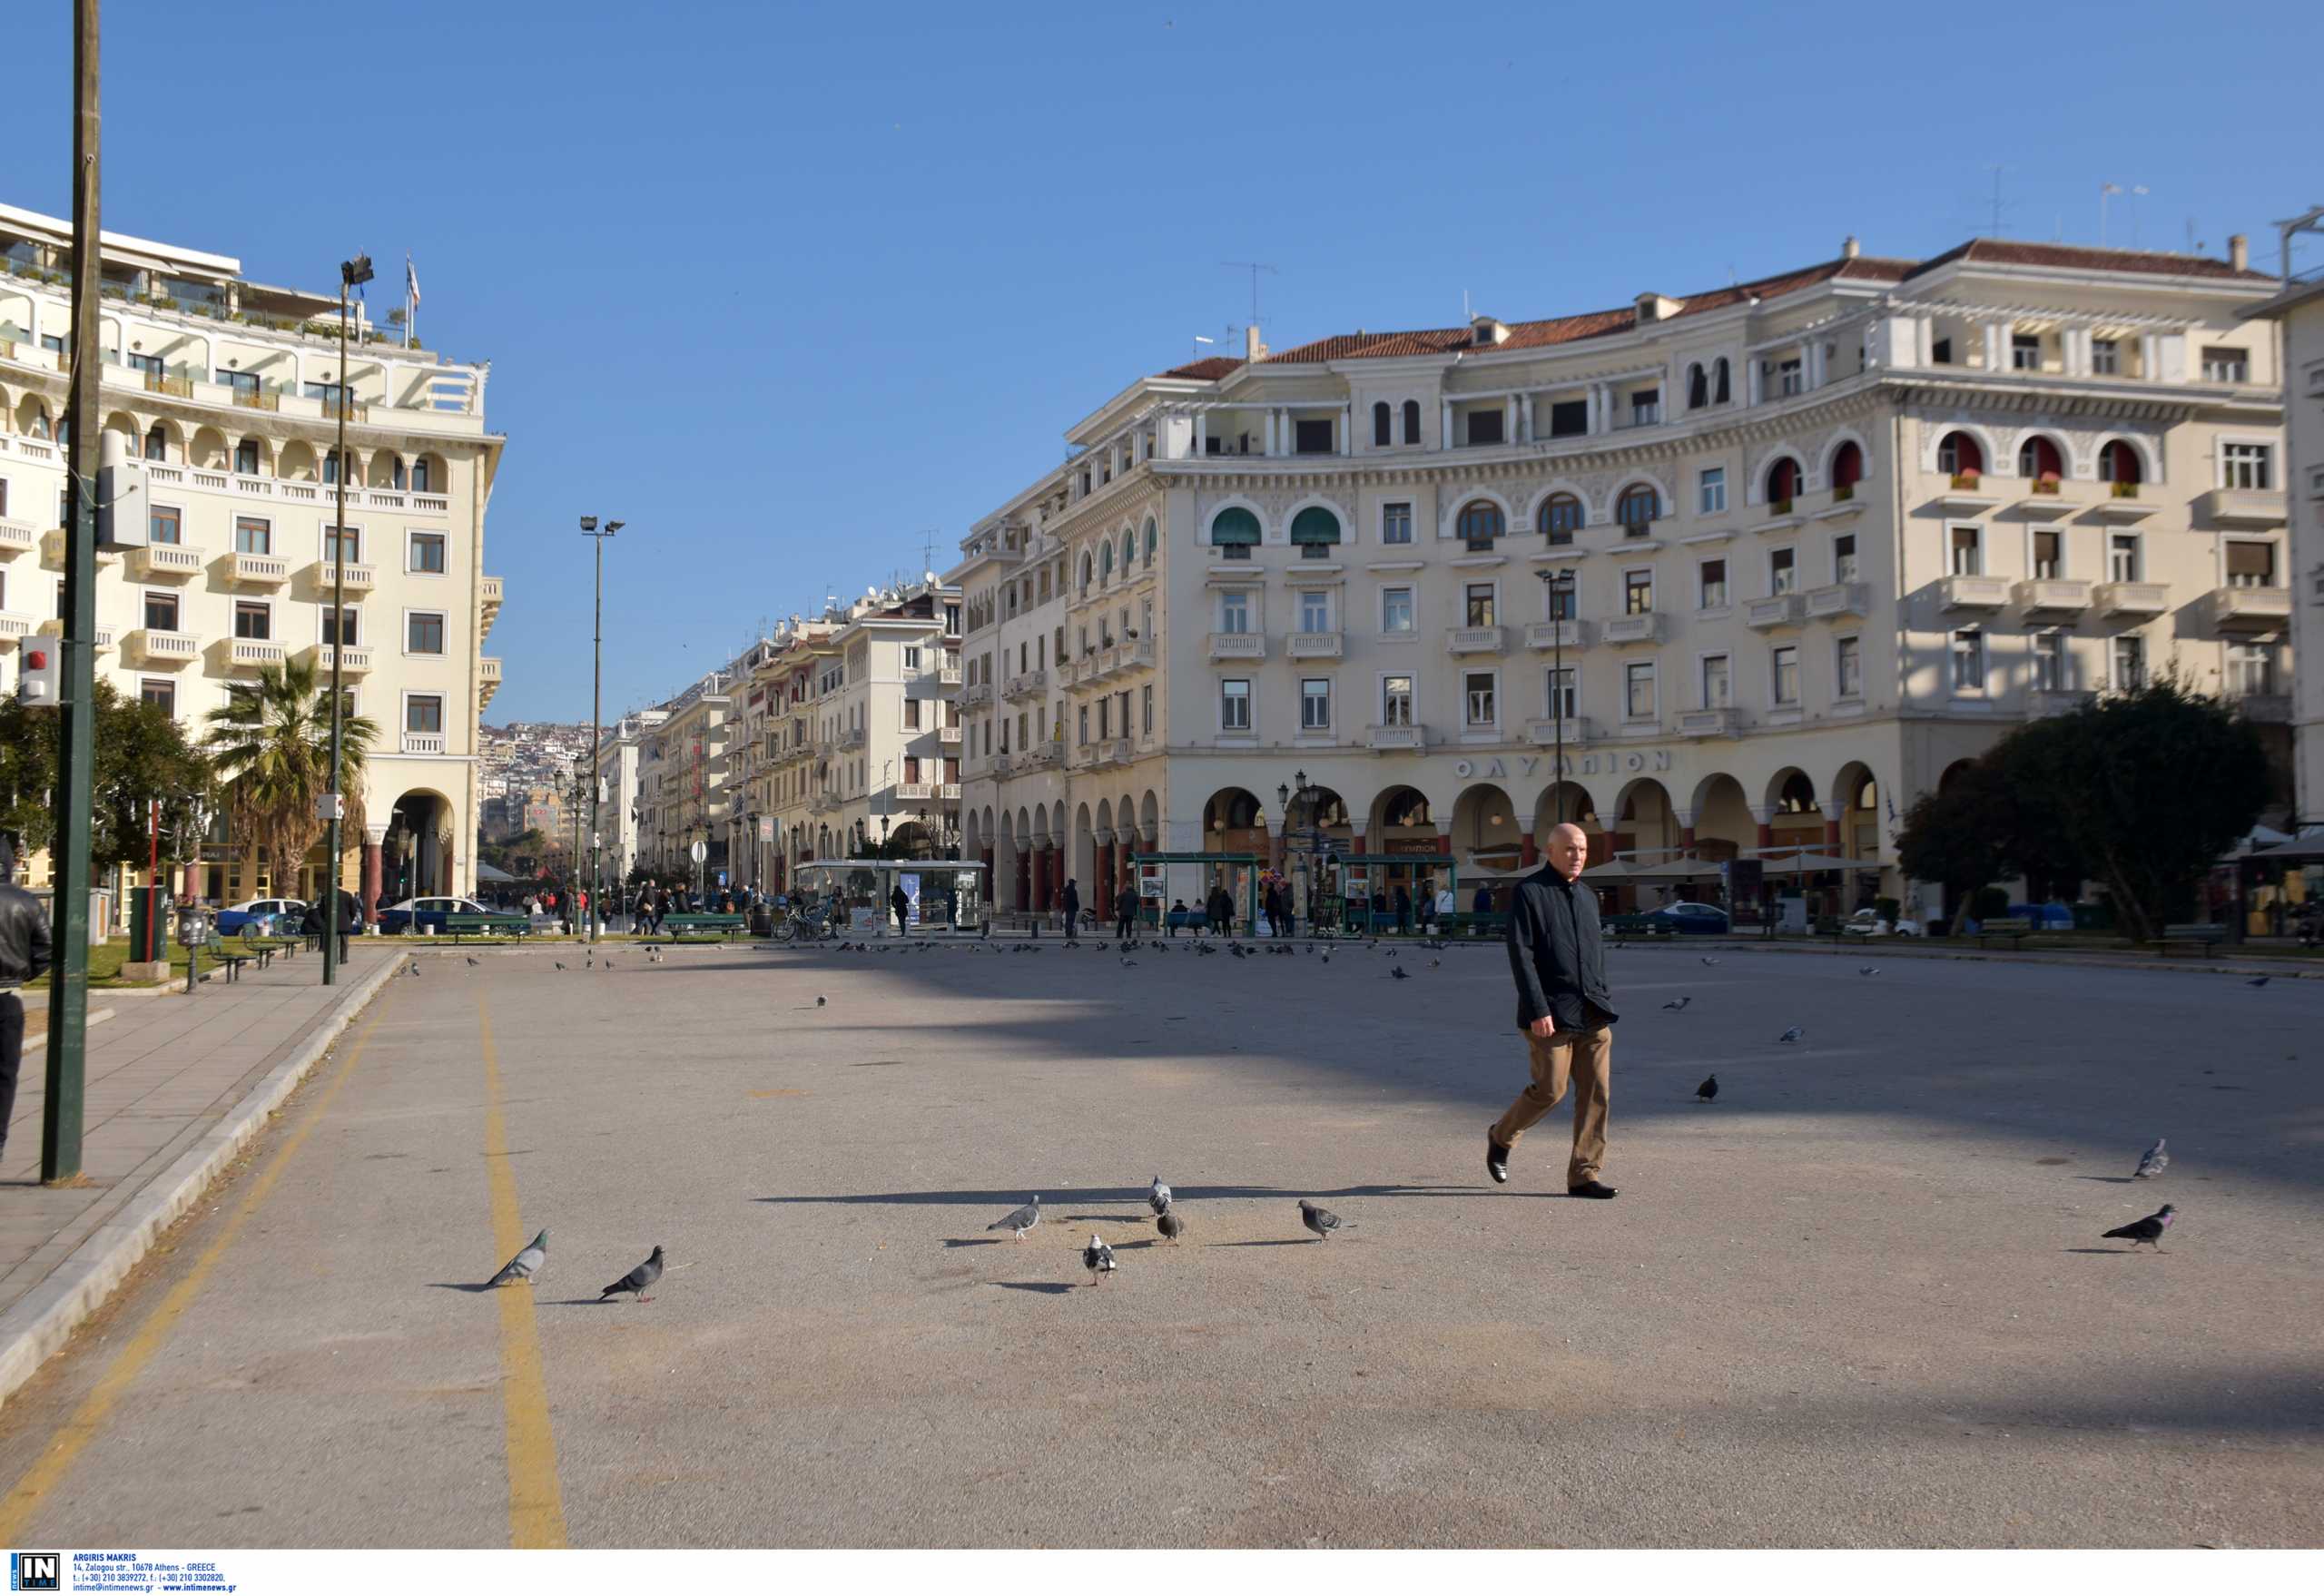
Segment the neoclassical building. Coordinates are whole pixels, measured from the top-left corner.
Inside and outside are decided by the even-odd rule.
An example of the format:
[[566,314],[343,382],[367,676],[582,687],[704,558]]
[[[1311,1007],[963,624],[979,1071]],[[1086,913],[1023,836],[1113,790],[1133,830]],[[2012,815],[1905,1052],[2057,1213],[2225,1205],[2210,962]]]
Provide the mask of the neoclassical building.
[[1319,832],[1360,854],[1452,854],[1466,867],[1527,865],[1561,810],[1590,832],[1595,857],[1778,857],[1804,847],[1858,862],[1854,890],[1906,895],[1893,851],[1904,809],[2014,724],[2170,667],[2230,696],[2280,742],[2289,713],[2289,595],[2277,341],[2249,309],[2272,280],[2230,261],[1979,240],[1924,261],[1866,256],[1851,239],[1835,260],[1753,282],[1563,318],[1351,335],[1184,367],[1133,383],[1068,431],[1073,457],[974,526],[962,546],[966,856],[990,862],[1001,909],[1051,902],[1064,876],[1098,886],[1125,877],[1134,850],[1246,852],[1278,862]]
[[[96,669],[123,694],[162,705],[200,741],[206,714],[261,666],[304,657],[328,671],[337,652],[353,710],[379,726],[364,780],[364,829],[351,832],[337,874],[366,899],[473,891],[478,806],[477,724],[501,680],[501,661],[480,652],[503,600],[501,578],[485,574],[484,518],[505,439],[488,429],[483,409],[487,365],[454,362],[361,320],[341,371],[335,297],[250,282],[235,259],[105,232],[100,322],[103,425],[144,463],[148,547],[98,557]],[[0,205],[0,690],[12,690],[25,638],[60,631],[72,238],[70,222]],[[271,892],[310,898],[330,866],[320,851],[289,872],[231,841],[216,830],[186,890],[225,902]],[[335,618],[331,602],[337,543],[345,543],[347,606]],[[346,524],[333,538],[340,477],[347,482]],[[340,409],[346,409],[347,455],[336,453]]]

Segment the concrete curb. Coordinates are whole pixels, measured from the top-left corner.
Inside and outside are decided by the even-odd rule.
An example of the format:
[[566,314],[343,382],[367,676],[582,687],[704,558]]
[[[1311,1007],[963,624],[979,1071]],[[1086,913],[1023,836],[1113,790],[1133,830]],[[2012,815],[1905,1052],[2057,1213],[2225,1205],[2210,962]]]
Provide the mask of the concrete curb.
[[1833,945],[1701,937],[1654,943],[1636,940],[1628,943],[1625,951],[1650,948],[1684,951],[1713,947],[1722,951],[1775,952],[1790,955],[1880,960],[1984,962],[2005,965],[2042,965],[2061,968],[2127,970],[2180,974],[2246,977],[2261,976],[2289,980],[2324,980],[2324,963],[2285,959],[2236,961],[2231,955],[2178,960],[2104,951],[2023,953],[1935,947],[1915,947],[1911,939],[1886,938]]
[[195,1204],[218,1175],[263,1126],[268,1117],[325,1055],[342,1032],[403,964],[389,958],[354,985],[303,1040],[295,1053],[269,1073],[215,1125],[83,1241],[46,1278],[0,1315],[0,1404],[26,1383],[123,1279],[165,1228]]

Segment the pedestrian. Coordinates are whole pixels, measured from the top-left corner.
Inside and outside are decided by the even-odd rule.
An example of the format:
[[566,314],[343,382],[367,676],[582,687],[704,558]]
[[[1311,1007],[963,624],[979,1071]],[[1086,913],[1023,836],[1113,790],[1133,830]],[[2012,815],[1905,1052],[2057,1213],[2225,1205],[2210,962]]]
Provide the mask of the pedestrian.
[[1214,887],[1206,901],[1206,908],[1208,929],[1213,935],[1231,933],[1233,918],[1233,902],[1223,883],[1218,882]]
[[349,959],[350,936],[361,934],[364,923],[360,901],[355,893],[343,887],[336,889],[339,944],[338,958],[342,964]]
[[14,883],[15,838],[0,835],[0,1154],[5,1148],[17,1089],[25,1025],[25,1009],[17,989],[47,972],[52,961],[51,924],[37,898]]
[[1425,879],[1422,882],[1416,906],[1420,931],[1423,936],[1429,934],[1435,918],[1436,907],[1436,895],[1433,879]]
[[324,920],[324,906],[320,899],[305,907],[300,928],[308,951],[320,952],[325,933]]
[[1413,911],[1413,899],[1407,886],[1400,881],[1395,886],[1393,899],[1397,931],[1401,935],[1410,932]]
[[895,918],[899,935],[908,934],[910,901],[900,882],[892,886],[890,897],[889,905]]
[[1068,878],[1063,889],[1062,902],[1065,920],[1065,934],[1068,941],[1078,941],[1078,918],[1080,907],[1080,900],[1076,879]]
[[1518,994],[1518,1027],[1527,1039],[1531,1080],[1488,1133],[1488,1173],[1497,1184],[1508,1180],[1508,1158],[1524,1132],[1553,1109],[1571,1085],[1575,1097],[1573,1143],[1566,1176],[1570,1196],[1611,1199],[1617,1192],[1599,1179],[1605,1153],[1610,1079],[1610,1028],[1618,1020],[1606,982],[1602,933],[1595,894],[1578,882],[1589,852],[1587,836],[1570,822],[1551,832],[1544,868],[1520,880],[1513,892],[1506,941]]
[[1139,898],[1134,887],[1126,882],[1119,891],[1116,901],[1117,935],[1125,944],[1135,940],[1139,907]]
[[1168,934],[1174,940],[1187,921],[1189,912],[1182,898],[1173,900],[1168,917]]

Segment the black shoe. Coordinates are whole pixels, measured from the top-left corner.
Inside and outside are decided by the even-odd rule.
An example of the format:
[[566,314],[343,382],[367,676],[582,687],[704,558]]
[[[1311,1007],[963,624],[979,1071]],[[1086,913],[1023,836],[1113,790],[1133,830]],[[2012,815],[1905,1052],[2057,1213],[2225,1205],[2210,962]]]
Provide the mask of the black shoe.
[[1570,1186],[1569,1196],[1576,1197],[1610,1199],[1617,1196],[1617,1190],[1593,1178],[1581,1184]]
[[1487,1170],[1494,1183],[1506,1183],[1510,1177],[1507,1165],[1510,1153],[1509,1148],[1492,1140],[1489,1135],[1488,1142]]

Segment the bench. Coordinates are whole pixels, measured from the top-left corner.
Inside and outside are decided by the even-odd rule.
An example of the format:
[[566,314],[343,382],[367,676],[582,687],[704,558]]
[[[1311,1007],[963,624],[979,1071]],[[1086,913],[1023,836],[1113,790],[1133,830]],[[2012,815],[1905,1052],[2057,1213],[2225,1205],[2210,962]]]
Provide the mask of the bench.
[[694,913],[672,913],[663,921],[660,931],[673,941],[682,940],[688,935],[719,935],[730,940],[745,930],[746,917],[738,914]]
[[468,934],[487,937],[497,934],[521,936],[528,931],[529,921],[523,916],[490,914],[448,914],[445,917],[444,931],[458,946]]
[[1446,937],[1495,935],[1505,935],[1509,920],[1507,913],[1464,911],[1438,915],[1436,922],[1439,928],[1439,934]]
[[2034,921],[2026,917],[1992,919],[1981,922],[1976,935],[1981,949],[1991,937],[2007,937],[2011,939],[2013,950],[2021,945],[2025,937],[2035,931]]
[[2167,957],[2174,946],[2188,948],[2203,956],[2210,956],[2225,939],[2228,928],[2224,924],[2210,923],[2166,924],[2162,934],[2156,941],[2158,957]]
[[234,954],[220,950],[213,954],[217,962],[224,966],[228,981],[233,982],[239,980],[241,967],[255,961],[254,956],[250,954]]

